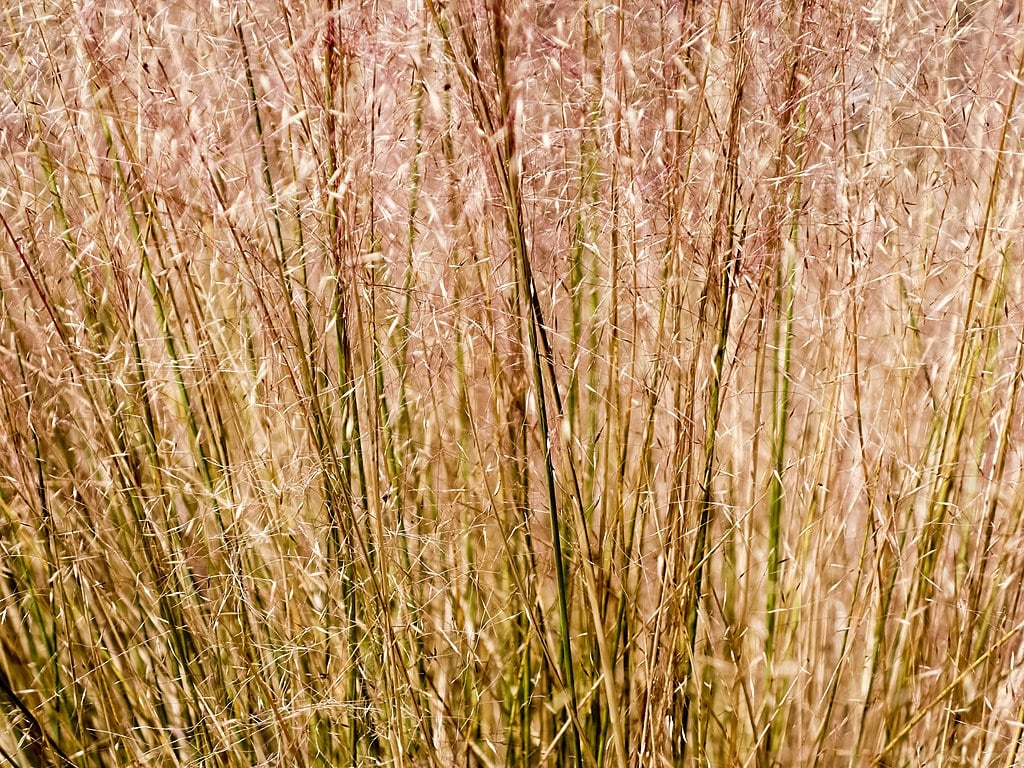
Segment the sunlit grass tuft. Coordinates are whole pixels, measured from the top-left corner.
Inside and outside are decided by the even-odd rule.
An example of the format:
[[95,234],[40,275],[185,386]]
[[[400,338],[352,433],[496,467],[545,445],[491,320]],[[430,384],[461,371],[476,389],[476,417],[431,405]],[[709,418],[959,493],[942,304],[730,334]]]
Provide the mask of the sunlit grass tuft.
[[1021,411],[1022,8],[1010,2],[853,3],[794,0],[620,5],[598,2],[271,3],[150,7],[118,1],[55,5],[26,0],[3,8],[0,110],[0,762],[14,766],[649,766],[1015,766],[1024,730]]

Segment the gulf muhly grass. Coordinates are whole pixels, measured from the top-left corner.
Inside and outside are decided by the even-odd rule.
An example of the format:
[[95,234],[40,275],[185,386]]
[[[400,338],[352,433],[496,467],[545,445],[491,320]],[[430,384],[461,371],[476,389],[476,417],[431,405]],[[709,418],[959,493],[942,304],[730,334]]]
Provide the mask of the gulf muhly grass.
[[1022,381],[1022,6],[1011,2],[572,2],[274,3],[23,2],[3,6],[0,118],[0,390],[0,762],[13,766],[649,766],[1012,766],[1024,759]]

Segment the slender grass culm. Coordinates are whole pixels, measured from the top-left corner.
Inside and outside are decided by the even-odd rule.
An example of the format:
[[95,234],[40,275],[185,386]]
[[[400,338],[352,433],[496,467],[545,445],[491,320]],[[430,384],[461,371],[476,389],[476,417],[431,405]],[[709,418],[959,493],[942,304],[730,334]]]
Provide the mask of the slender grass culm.
[[329,766],[643,768],[647,766],[1017,766],[1024,754],[1024,470],[1021,391],[1024,384],[1024,153],[1024,4],[1007,0],[726,0],[637,3],[501,0],[172,3],[10,1],[0,15],[0,763],[17,768]]

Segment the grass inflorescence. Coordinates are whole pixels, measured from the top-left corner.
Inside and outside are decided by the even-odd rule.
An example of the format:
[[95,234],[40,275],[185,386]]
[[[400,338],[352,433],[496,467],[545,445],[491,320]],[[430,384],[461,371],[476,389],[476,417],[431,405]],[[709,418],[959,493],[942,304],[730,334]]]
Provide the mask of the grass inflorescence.
[[1014,2],[942,0],[915,3],[727,0],[616,4],[598,1],[158,3],[13,1],[1,10],[0,44],[0,762],[13,766],[403,766],[1015,766],[1021,759],[1024,722],[1024,459],[1019,450],[1024,352],[1021,275],[1024,6]]

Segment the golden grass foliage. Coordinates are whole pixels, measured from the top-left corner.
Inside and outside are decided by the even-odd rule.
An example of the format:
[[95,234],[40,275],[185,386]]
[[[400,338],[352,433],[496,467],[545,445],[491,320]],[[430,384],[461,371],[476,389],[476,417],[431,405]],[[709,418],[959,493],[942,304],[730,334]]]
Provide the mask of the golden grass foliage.
[[602,0],[376,0],[170,2],[10,0],[0,13],[0,762],[14,767],[332,766],[1013,766],[1023,759],[1024,529],[1021,440],[1024,31],[1021,4],[1002,0],[666,0],[618,5]]

